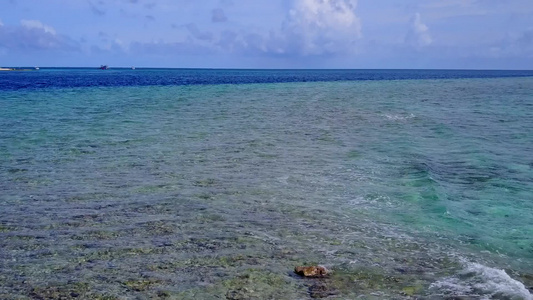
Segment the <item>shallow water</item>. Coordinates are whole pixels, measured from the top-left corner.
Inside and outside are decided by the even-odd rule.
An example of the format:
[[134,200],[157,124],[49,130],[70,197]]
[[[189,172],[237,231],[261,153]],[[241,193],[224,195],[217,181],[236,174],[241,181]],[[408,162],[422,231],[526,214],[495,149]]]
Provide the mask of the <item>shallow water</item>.
[[[476,78],[265,83],[252,84],[87,86],[5,89],[0,96],[0,282],[0,298],[63,298],[300,299],[320,296],[343,299],[360,297],[364,299],[403,298],[532,299],[533,270],[533,80],[526,78]],[[296,265],[322,264],[333,271],[328,279],[302,279],[291,272]]]

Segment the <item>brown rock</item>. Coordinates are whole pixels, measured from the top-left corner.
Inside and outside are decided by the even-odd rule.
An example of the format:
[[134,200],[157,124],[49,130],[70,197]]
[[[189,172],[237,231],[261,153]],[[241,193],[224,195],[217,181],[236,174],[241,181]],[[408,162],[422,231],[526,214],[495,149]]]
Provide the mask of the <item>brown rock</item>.
[[295,273],[301,276],[308,277],[322,277],[326,276],[329,272],[328,271],[325,267],[321,266],[298,266],[294,269]]

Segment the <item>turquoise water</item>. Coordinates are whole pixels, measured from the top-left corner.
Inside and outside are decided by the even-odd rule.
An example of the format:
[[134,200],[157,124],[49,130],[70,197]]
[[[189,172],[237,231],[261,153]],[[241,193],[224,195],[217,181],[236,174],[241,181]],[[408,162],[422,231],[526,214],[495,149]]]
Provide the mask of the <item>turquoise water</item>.
[[[472,78],[193,85],[83,87],[6,90],[0,96],[0,260],[0,298],[60,298],[281,299],[305,299],[319,296],[342,299],[438,299],[460,297],[467,299],[533,299],[533,82],[531,77],[512,78]],[[328,279],[302,279],[291,273],[295,265],[322,264],[333,272]]]

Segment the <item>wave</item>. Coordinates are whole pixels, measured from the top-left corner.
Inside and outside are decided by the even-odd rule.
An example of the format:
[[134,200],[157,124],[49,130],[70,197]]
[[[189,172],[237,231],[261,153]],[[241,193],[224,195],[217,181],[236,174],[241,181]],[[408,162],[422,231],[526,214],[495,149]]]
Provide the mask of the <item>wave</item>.
[[477,263],[465,262],[463,271],[455,276],[445,278],[432,284],[430,288],[439,295],[446,296],[475,296],[481,299],[500,299],[523,300],[533,300],[533,296],[524,285],[523,283],[512,278],[503,270],[493,268]]
[[383,116],[387,118],[389,120],[398,121],[402,121],[410,119],[415,118],[415,115],[411,113],[407,115],[385,114]]

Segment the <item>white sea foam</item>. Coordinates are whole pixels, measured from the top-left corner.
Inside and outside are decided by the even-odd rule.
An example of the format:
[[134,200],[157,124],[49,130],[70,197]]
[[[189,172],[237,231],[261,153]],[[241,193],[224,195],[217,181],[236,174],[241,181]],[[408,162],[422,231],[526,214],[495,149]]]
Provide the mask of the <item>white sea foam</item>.
[[460,296],[464,295],[482,297],[479,299],[502,299],[525,300],[533,300],[533,296],[522,283],[512,278],[503,270],[493,268],[477,263],[466,262],[464,270],[459,274],[455,276],[445,278],[431,285],[431,289],[441,294],[449,296]]
[[407,115],[400,115],[388,114],[384,114],[385,117],[390,120],[397,121],[401,121],[411,119],[415,117],[415,115],[411,113]]
[[389,207],[393,207],[395,205],[394,204],[389,196],[385,195],[375,195],[368,197],[370,196],[359,195],[361,196],[357,196],[349,201],[350,204],[356,206],[366,204],[377,204],[383,206]]

